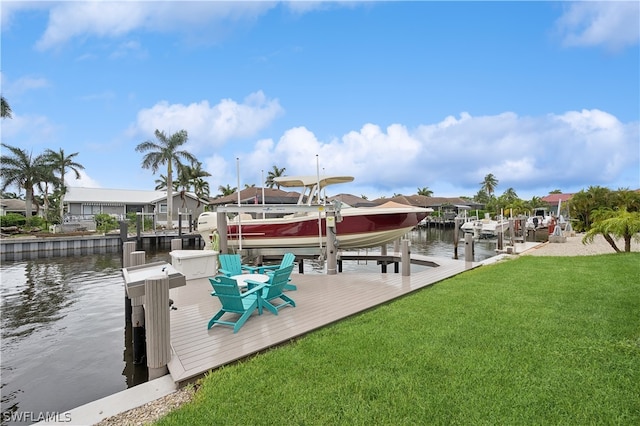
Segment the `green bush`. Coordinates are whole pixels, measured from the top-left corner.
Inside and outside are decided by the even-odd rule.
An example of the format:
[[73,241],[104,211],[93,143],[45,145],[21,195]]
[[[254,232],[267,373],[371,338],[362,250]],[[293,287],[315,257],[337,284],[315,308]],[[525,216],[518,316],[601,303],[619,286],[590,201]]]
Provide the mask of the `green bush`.
[[94,218],[96,225],[97,231],[100,232],[106,233],[119,227],[117,220],[112,216],[108,214],[96,214]]
[[0,226],[5,227],[17,226],[18,227],[24,226],[26,222],[26,217],[20,214],[16,213],[7,213],[9,214],[0,217]]
[[32,216],[31,218],[27,219],[26,220],[26,227],[31,228],[38,228],[43,229],[43,230],[47,228],[47,224],[44,218],[43,218],[39,216]]
[[[135,232],[137,229],[137,212],[130,212],[126,214],[129,230],[131,232]],[[143,229],[146,231],[153,229],[153,221],[152,217],[148,216],[144,216],[143,225]]]

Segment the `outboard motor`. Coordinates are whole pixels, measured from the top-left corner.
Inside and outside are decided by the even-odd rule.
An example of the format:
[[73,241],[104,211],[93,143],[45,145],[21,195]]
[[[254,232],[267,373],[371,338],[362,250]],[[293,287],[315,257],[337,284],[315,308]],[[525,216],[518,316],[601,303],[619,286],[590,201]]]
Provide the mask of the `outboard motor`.
[[204,250],[211,250],[214,231],[218,230],[217,229],[217,212],[202,212],[198,218],[197,229],[203,240],[205,244]]

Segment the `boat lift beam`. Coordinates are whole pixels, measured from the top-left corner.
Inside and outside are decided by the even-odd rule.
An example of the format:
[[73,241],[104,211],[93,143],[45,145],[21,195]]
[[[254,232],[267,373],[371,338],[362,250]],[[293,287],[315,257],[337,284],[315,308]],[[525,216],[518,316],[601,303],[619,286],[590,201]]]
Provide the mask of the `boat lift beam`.
[[215,208],[215,211],[226,213],[257,213],[278,214],[302,212],[320,212],[324,211],[329,212],[336,211],[334,204],[320,205],[298,205],[266,204],[264,205],[229,205],[219,206]]

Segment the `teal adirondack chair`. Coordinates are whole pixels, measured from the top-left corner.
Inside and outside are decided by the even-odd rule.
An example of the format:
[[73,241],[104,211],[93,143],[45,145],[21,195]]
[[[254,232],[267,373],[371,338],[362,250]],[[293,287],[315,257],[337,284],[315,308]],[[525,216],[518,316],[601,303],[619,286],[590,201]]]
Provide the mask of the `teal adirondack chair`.
[[[267,283],[260,283],[255,281],[247,280],[246,281],[249,287],[250,291],[261,286],[261,290],[259,296],[259,304],[258,309],[260,315],[263,308],[265,308],[273,313],[273,314],[278,315],[278,311],[282,308],[288,305],[294,307],[296,306],[294,301],[283,293],[284,288],[287,284],[294,265],[290,265],[290,266],[280,269],[275,270]],[[282,301],[278,304],[274,304],[275,299],[279,299]]]
[[242,274],[246,270],[250,270],[242,264],[241,256],[237,254],[219,254],[218,259],[219,263],[218,274],[227,276],[228,277]]
[[[223,275],[220,275],[209,279],[214,291],[212,295],[218,297],[222,305],[220,311],[214,315],[209,322],[207,328],[210,329],[214,324],[218,324],[232,326],[235,334],[241,328],[254,311],[260,307],[260,313],[262,312],[260,300],[261,292],[264,288],[266,284],[258,283],[248,291],[242,294],[236,281]],[[220,319],[227,313],[241,315],[236,321]]]
[[[286,268],[286,267],[294,265],[295,257],[294,253],[285,253],[280,264],[278,265],[270,265],[262,266],[259,272],[263,274],[265,273],[271,275],[275,270],[280,269]],[[285,290],[297,290],[296,285],[290,283],[290,282],[285,285]],[[291,281],[290,277],[288,281]]]

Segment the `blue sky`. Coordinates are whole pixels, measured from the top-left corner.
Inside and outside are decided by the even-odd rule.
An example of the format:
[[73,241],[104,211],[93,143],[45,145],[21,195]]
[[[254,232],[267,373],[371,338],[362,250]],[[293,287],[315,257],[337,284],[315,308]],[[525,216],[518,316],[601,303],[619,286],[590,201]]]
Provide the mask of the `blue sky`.
[[80,180],[68,177],[71,186],[153,190],[158,176],[141,167],[142,155],[134,150],[141,141],[154,140],[155,128],[169,134],[185,128],[189,135],[189,149],[210,173],[211,196],[218,194],[219,185],[237,187],[239,169],[240,186],[260,183],[274,164],[290,175],[325,173],[353,175],[355,182],[334,187],[328,194],[347,193],[373,198],[414,193],[426,186],[437,196],[474,196],[488,172],[498,179],[497,195],[512,187],[523,200],[557,189],[570,193],[593,186],[640,189],[640,2],[615,2],[189,2],[1,2],[2,17],[1,72],[2,93],[13,109],[13,118],[2,120],[2,142],[40,153],[48,148],[73,153],[85,169]]

